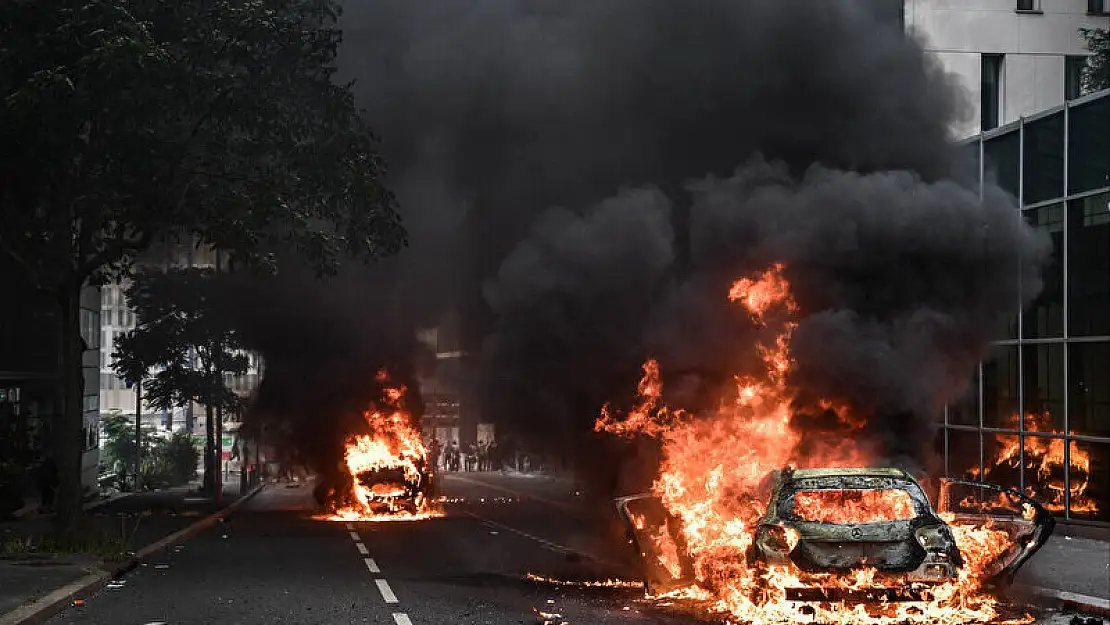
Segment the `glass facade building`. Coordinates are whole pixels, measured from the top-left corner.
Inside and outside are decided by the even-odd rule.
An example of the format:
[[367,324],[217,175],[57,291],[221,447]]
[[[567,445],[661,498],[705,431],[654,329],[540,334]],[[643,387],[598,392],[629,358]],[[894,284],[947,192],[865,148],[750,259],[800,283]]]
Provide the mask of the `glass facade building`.
[[979,171],[980,180],[993,180],[1016,197],[1028,223],[1047,232],[1052,242],[1052,261],[1043,269],[1043,292],[1023,311],[1017,302],[989,356],[976,371],[968,395],[946,406],[939,444],[943,445],[946,471],[950,476],[979,478],[1024,490],[1064,518],[1110,524],[1110,92],[1100,92],[977,136],[964,145]]

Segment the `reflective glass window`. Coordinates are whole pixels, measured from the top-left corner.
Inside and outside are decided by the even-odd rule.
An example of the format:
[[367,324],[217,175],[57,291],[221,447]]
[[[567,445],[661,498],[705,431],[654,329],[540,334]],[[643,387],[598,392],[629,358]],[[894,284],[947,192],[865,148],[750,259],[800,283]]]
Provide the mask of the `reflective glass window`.
[[1068,205],[1068,258],[1069,336],[1093,336],[1110,335],[1110,192],[1070,201]]
[[1021,464],[1023,468],[1025,484],[1025,494],[1035,499],[1054,514],[1062,515],[1066,509],[1064,491],[1066,479],[1063,460],[1066,441],[1062,438],[1042,436],[1026,435],[1024,439],[1024,453]]
[[954,430],[950,429],[948,433],[948,443],[947,474],[952,477],[961,478],[979,479],[980,463],[980,439],[979,432],[973,431]]
[[1069,427],[1072,433],[1085,435],[1110,437],[1110,343],[1074,343],[1068,346],[1069,358]]
[[1030,225],[1046,231],[1052,242],[1052,256],[1041,272],[1042,290],[1035,300],[1024,310],[1022,331],[1025,338],[1063,337],[1063,256],[1064,204],[1056,204],[1025,211],[1025,216]]
[[1100,521],[1110,521],[1110,443],[1072,441],[1070,451],[1070,478],[1068,487],[1070,491],[1070,512],[1072,517]]
[[985,176],[986,180],[995,182],[1002,188],[1018,198],[1019,190],[1020,143],[1020,133],[1016,130],[989,139],[984,142]]
[[1103,97],[1097,100],[1073,107],[1069,111],[1068,162],[1068,188],[1069,194],[1079,193],[1110,186],[1110,97]]
[[979,425],[979,390],[978,367],[977,367],[968,383],[965,391],[958,397],[952,400],[948,406],[948,423],[956,425]]
[[1056,114],[1027,123],[1024,128],[1023,181],[1024,188],[1023,203],[1027,205],[1064,196],[1064,121],[1063,112]]
[[1064,369],[1064,343],[1045,344],[1027,345],[1023,347],[1022,373],[1024,390],[1024,408],[1025,414],[1024,429],[1031,431],[1052,432],[1062,432],[1065,408]]
[[983,362],[983,426],[1004,429],[1017,429],[1019,410],[1019,375],[1018,348],[1014,346],[999,346],[994,349],[991,358]]
[[987,482],[1017,489],[1020,485],[1020,450],[1019,437],[1015,435],[1007,435],[988,433],[983,434],[983,475],[980,480]]

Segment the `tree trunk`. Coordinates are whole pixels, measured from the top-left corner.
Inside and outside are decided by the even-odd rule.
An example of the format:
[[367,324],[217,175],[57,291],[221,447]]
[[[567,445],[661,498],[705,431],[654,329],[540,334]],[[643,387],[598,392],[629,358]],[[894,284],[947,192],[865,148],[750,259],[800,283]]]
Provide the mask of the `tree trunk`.
[[212,406],[210,404],[205,406],[206,422],[206,435],[204,469],[203,488],[206,493],[210,495],[215,495],[215,478],[214,431],[214,419]]
[[223,417],[222,406],[217,405],[216,409],[215,430],[216,447],[215,451],[216,465],[217,470],[215,471],[216,479],[216,497],[217,503],[222,502],[222,498],[224,483],[224,465],[222,456],[223,452],[222,437],[223,432],[222,421]]
[[136,454],[134,472],[135,491],[141,490],[141,468],[142,446],[141,426],[142,404],[141,398],[142,390],[142,380],[135,381],[136,400],[135,435]]
[[60,401],[52,434],[54,460],[58,470],[58,486],[55,496],[55,529],[62,534],[74,531],[81,517],[83,488],[81,479],[83,444],[83,349],[80,324],[80,305],[81,285],[63,287],[59,294],[60,314],[59,373],[58,377]]

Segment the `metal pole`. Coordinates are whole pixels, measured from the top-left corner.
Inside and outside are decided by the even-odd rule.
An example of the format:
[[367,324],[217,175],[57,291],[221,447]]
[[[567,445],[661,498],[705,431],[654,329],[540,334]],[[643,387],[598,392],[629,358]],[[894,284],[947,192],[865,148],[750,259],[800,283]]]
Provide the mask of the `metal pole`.
[[224,483],[223,476],[223,461],[222,456],[223,452],[222,437],[222,406],[218,404],[216,407],[215,427],[216,449],[216,469],[215,473],[216,487],[216,497],[217,503],[221,503]]
[[136,409],[135,424],[135,442],[136,446],[135,455],[134,478],[134,490],[139,492],[141,485],[141,456],[142,452],[141,445],[141,426],[142,428],[141,419],[142,413],[141,394],[142,381],[141,379],[136,382],[135,405]]

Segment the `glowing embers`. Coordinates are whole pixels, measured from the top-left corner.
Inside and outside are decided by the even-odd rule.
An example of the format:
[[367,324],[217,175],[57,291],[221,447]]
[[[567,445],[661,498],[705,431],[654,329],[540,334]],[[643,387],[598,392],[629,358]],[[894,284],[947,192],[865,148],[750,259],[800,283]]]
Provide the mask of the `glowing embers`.
[[904,490],[806,490],[795,493],[793,513],[797,520],[836,524],[874,523],[897,520],[910,520],[917,516],[912,497]]

